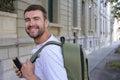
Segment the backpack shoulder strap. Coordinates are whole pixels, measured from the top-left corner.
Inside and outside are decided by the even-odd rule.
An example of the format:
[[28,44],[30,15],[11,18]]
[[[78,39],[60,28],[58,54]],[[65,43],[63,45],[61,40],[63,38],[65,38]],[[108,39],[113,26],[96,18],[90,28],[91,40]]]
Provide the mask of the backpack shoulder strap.
[[38,56],[38,55],[45,46],[53,44],[55,45],[62,46],[62,43],[55,41],[50,41],[45,44],[33,55],[32,56],[30,59],[31,62],[34,63],[36,59]]

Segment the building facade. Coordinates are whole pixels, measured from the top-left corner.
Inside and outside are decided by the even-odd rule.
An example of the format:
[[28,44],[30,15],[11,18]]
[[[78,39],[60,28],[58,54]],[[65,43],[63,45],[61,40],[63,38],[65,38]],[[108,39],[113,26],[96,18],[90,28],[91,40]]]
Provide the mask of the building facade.
[[112,37],[113,41],[119,41],[120,39],[120,21],[119,21],[115,19],[115,21],[113,31],[113,39]]
[[92,52],[90,51],[96,50],[104,46],[109,43],[111,43],[112,37],[112,29],[111,14],[109,9],[110,7],[108,3],[106,6],[104,0],[15,0],[14,3],[15,10],[14,13],[4,12],[5,11],[0,11],[0,37],[0,80],[20,80],[16,75],[13,68],[11,61],[14,57],[19,57],[20,60],[23,61],[30,57],[31,56],[30,53],[34,46],[34,42],[33,41],[26,33],[24,27],[24,17],[23,13],[26,7],[32,4],[39,4],[43,6],[44,6],[48,13],[48,17],[50,21],[49,28],[50,32],[58,38],[61,36],[63,36],[65,37],[67,42],[81,44],[86,50]]

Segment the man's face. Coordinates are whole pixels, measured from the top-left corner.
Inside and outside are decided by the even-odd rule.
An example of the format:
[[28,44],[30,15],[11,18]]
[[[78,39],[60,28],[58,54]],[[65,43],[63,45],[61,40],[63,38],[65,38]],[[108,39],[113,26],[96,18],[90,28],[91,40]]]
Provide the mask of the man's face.
[[27,33],[30,37],[35,39],[42,36],[42,35],[45,31],[45,20],[43,16],[43,13],[39,10],[33,10],[35,11],[30,11],[26,12],[24,16],[25,16],[25,29]]

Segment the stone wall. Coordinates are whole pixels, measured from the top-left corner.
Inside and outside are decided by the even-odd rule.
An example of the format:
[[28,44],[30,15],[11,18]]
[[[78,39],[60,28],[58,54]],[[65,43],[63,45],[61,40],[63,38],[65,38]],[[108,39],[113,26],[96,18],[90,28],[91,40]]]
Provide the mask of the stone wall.
[[16,38],[17,37],[16,30],[16,16],[17,18],[16,14],[8,13],[9,12],[4,12],[0,11],[0,38]]
[[16,32],[17,34],[16,27],[16,21],[17,15],[12,13],[4,12],[0,11],[0,80],[14,80],[18,78],[15,78],[15,75],[17,74],[14,73],[13,66],[11,62],[11,59],[17,56],[18,56],[17,41],[17,36]]

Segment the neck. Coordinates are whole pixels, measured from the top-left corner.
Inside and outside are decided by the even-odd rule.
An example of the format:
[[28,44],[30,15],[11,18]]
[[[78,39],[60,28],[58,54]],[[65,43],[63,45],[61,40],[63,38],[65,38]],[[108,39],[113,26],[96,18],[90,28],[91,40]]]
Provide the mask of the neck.
[[[46,41],[50,38],[51,34],[49,33],[44,33],[43,35],[35,39],[34,40],[35,44],[38,45]],[[47,35],[46,36],[46,34],[47,34]]]

